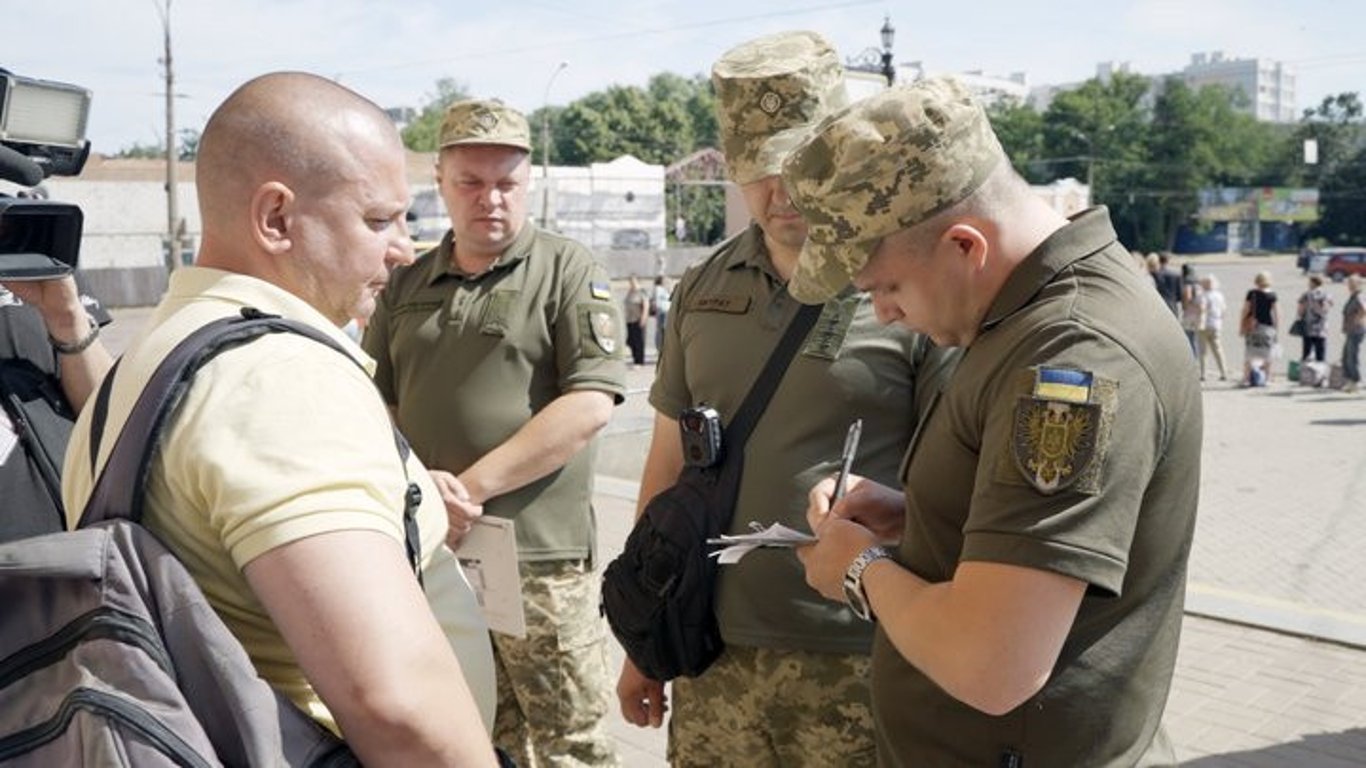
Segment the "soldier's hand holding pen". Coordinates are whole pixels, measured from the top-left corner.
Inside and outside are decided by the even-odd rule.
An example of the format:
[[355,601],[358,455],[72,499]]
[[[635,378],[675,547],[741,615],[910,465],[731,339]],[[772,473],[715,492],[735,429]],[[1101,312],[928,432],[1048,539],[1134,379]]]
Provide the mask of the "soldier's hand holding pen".
[[829,518],[845,519],[856,522],[871,531],[881,544],[893,544],[899,541],[903,532],[905,507],[903,493],[858,475],[850,474],[846,482],[846,490],[842,498],[835,500],[834,494],[837,478],[827,478],[813,486],[808,496],[807,522],[814,533],[821,536],[821,528]]

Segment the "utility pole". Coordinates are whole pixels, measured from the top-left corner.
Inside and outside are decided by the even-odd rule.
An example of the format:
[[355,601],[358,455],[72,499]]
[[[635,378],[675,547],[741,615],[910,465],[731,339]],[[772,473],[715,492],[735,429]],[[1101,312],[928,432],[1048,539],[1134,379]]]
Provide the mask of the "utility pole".
[[172,54],[170,15],[171,0],[165,0],[164,11],[161,5],[157,7],[162,23],[164,35],[164,51],[163,58],[165,82],[167,226],[165,261],[168,275],[178,267],[180,262],[180,245],[177,166],[178,160],[174,113],[174,74]]
[[557,77],[568,65],[568,61],[561,61],[548,79],[544,90],[542,104],[541,136],[542,152],[542,203],[540,227],[546,229],[550,217],[549,212],[550,197],[549,188],[549,159],[550,151],[549,108],[548,100],[551,87]]

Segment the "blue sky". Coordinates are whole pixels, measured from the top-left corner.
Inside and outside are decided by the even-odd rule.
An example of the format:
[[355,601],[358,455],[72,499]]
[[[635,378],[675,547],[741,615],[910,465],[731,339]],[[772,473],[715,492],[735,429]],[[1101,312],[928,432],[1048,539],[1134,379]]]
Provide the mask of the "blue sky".
[[[422,105],[441,77],[454,77],[476,95],[497,96],[527,112],[541,105],[559,62],[569,62],[549,86],[549,103],[561,104],[610,84],[643,84],[654,72],[703,73],[722,51],[747,38],[784,29],[805,28],[822,32],[848,57],[877,44],[885,13],[896,27],[895,59],[922,62],[929,72],[980,70],[993,75],[1024,71],[1035,85],[1087,79],[1101,61],[1129,62],[1136,72],[1157,73],[1180,69],[1195,52],[1222,50],[1228,56],[1274,58],[1298,70],[1300,110],[1344,89],[1366,93],[1366,3],[1361,0],[985,0],[944,3],[811,0],[677,1],[537,0],[484,3],[419,0],[172,0],[171,18],[177,79],[177,124],[197,129],[232,88],[254,75],[277,69],[301,69],[336,78],[385,106]],[[89,134],[96,151],[110,153],[133,143],[154,144],[164,131],[160,64],[162,27],[158,10],[166,0],[0,0],[6,34],[0,66],[24,75],[76,83],[95,92]]]

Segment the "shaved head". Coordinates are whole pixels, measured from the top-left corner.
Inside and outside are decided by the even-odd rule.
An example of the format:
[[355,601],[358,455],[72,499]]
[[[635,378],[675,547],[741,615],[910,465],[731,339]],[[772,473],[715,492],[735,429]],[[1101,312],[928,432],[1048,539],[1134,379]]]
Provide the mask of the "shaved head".
[[362,137],[401,146],[395,127],[381,108],[355,92],[319,76],[294,71],[262,75],[237,88],[213,113],[202,134],[197,161],[196,185],[206,230],[230,224],[246,211],[252,189],[271,179],[300,190],[324,188],[355,172],[364,172],[352,167],[350,145]]
[[212,115],[201,138],[196,179],[203,229],[196,266],[243,274],[273,284],[301,298],[338,325],[370,313],[392,267],[412,260],[412,248],[404,217],[410,198],[403,145],[391,120],[377,105],[336,83],[311,74],[290,72],[263,75],[239,87]]

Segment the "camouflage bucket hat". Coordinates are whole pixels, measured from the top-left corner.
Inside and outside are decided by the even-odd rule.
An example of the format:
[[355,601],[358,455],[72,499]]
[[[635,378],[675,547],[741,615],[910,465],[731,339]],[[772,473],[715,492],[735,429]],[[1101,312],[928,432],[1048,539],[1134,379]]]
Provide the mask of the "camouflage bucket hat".
[[522,114],[497,100],[470,99],[454,102],[447,109],[442,122],[440,133],[439,148],[465,144],[489,144],[507,146],[529,151],[531,147],[528,122]]
[[926,220],[972,194],[1005,157],[983,109],[960,82],[950,78],[932,78],[888,90],[857,103],[824,121],[810,138],[789,156],[783,167],[784,182],[792,202],[808,223],[808,235],[788,290],[805,303],[820,303],[842,290],[865,264],[882,238]]
[[833,47],[819,34],[807,31],[791,31],[758,38],[730,49],[717,61],[712,70],[719,130],[722,147],[732,180],[741,185],[780,173],[783,159],[797,146],[823,117],[847,104],[842,65]]

